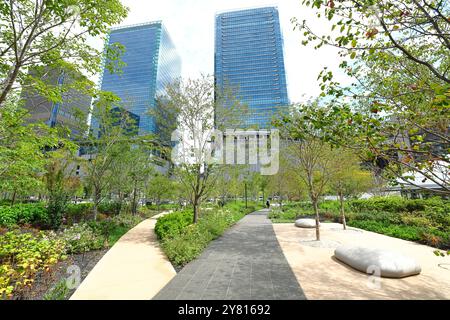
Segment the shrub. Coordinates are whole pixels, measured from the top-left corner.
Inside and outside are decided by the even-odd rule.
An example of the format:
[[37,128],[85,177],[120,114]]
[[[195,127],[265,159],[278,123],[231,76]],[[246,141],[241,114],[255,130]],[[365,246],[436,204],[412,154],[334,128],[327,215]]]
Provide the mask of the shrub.
[[420,235],[421,229],[417,227],[409,226],[396,225],[392,225],[378,221],[368,220],[363,221],[359,220],[354,221],[350,221],[348,224],[351,226],[374,232],[407,240],[413,241],[417,241],[421,239]]
[[229,203],[220,209],[216,207],[211,210],[205,211],[200,215],[199,220],[197,224],[192,224],[193,211],[181,211],[168,214],[158,219],[155,230],[162,242],[162,248],[172,263],[181,267],[197,257],[211,241],[222,235],[225,230],[245,216],[246,214],[257,210],[260,206],[251,204],[245,209],[245,204],[238,202],[236,203]]
[[191,210],[185,210],[183,211],[179,211],[168,214],[163,216],[158,219],[155,228],[155,232],[159,239],[163,239],[167,237],[173,237],[181,232],[182,229],[189,225],[193,222],[193,214]]
[[13,294],[20,294],[21,291],[32,286],[36,274],[41,272],[45,273],[50,272],[50,268],[59,261],[65,259],[65,243],[58,239],[51,239],[45,233],[41,232],[35,234],[29,233],[22,233],[18,231],[12,231],[0,236],[0,299],[11,298]]
[[91,203],[82,203],[78,204],[69,204],[66,206],[65,215],[67,220],[67,224],[72,225],[70,224],[78,223],[82,221],[87,220],[92,211],[93,204]]
[[102,202],[98,207],[98,212],[103,214],[110,215],[118,215],[120,212],[122,208],[122,203],[118,202]]
[[44,300],[65,300],[69,293],[70,293],[70,289],[68,288],[66,283],[66,279],[64,278],[57,282],[43,297]]
[[91,226],[86,223],[76,224],[62,231],[58,236],[65,241],[67,246],[67,252],[71,254],[83,253],[92,250],[98,250],[104,247],[105,240],[100,234],[95,232]]
[[185,228],[184,232],[175,237],[166,239],[162,244],[162,247],[167,256],[172,263],[178,266],[183,266],[197,257],[198,257],[207,245],[213,238],[210,232],[203,232],[195,225],[191,225]]
[[45,227],[49,225],[49,219],[48,212],[44,204],[40,203],[30,203],[26,204],[18,204],[11,206],[0,206],[0,225],[3,226],[10,227],[14,225],[31,224],[31,225]]

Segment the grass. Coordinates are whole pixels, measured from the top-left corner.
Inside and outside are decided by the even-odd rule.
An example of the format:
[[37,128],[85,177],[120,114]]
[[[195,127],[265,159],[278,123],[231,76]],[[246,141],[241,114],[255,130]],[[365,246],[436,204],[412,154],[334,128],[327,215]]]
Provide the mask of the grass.
[[113,246],[118,240],[130,230],[130,227],[126,226],[114,226],[110,231],[109,235],[108,236],[108,242],[109,246]]

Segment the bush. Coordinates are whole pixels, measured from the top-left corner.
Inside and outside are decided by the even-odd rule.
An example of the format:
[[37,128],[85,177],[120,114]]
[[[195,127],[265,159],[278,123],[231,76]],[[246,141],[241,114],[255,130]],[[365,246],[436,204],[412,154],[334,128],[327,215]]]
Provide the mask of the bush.
[[48,212],[44,204],[40,203],[30,203],[26,204],[18,204],[11,206],[0,206],[0,226],[4,226],[9,227],[16,225],[30,224],[35,226],[44,227],[49,226],[49,217]]
[[64,230],[59,234],[59,238],[63,239],[66,243],[67,247],[67,252],[71,254],[83,253],[89,251],[102,249],[104,246],[105,240],[100,234],[95,232],[91,226],[86,223],[76,224]]
[[99,204],[98,208],[98,212],[101,213],[108,215],[118,215],[120,212],[122,208],[122,203],[118,202],[103,202]]
[[0,299],[11,298],[13,294],[20,294],[21,291],[32,286],[36,274],[50,272],[50,268],[59,261],[65,259],[65,243],[58,239],[51,239],[45,233],[41,232],[35,234],[31,233],[22,233],[18,231],[12,231],[0,236]]
[[206,247],[208,243],[223,234],[225,230],[241,219],[247,214],[263,207],[252,204],[246,208],[244,203],[236,202],[238,203],[229,203],[220,209],[215,207],[211,210],[205,211],[199,216],[199,220],[197,224],[192,224],[193,215],[192,211],[185,210],[168,214],[158,219],[155,229],[158,236],[162,241],[162,247],[167,256],[172,263],[178,266],[183,266],[197,257]]
[[393,225],[385,223],[378,221],[368,220],[364,221],[360,220],[350,221],[348,224],[351,226],[374,232],[391,236],[403,239],[412,241],[416,241],[420,240],[421,228],[410,226]]
[[82,221],[88,220],[89,216],[92,212],[93,203],[81,203],[79,204],[68,204],[65,211],[65,215],[67,220],[67,224],[71,225],[75,223],[78,223]]
[[189,225],[193,222],[193,212],[189,210],[185,210],[183,211],[179,211],[168,214],[163,216],[158,219],[155,228],[155,232],[159,239],[163,239],[169,237],[173,237],[179,234],[183,228]]

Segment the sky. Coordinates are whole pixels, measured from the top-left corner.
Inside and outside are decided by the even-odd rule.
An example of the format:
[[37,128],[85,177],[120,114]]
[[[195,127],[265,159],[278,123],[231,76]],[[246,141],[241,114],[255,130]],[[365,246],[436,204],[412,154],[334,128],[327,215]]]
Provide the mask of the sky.
[[[292,102],[303,102],[320,94],[320,89],[316,78],[325,65],[331,70],[338,72],[339,59],[336,48],[324,47],[316,51],[311,44],[305,47],[301,43],[302,35],[299,30],[293,30],[291,18],[296,17],[300,21],[306,20],[311,27],[316,31],[325,33],[330,31],[331,27],[327,20],[316,18],[314,11],[302,5],[300,0],[165,0],[161,1],[139,0],[121,0],[130,10],[129,15],[119,26],[124,26],[158,20],[162,20],[166,27],[181,57],[183,66],[182,73],[183,78],[195,78],[202,74],[214,74],[214,19],[217,12],[265,6],[277,6],[280,13],[281,26],[284,39],[284,53],[287,76],[289,97]],[[95,44],[100,50],[103,44],[99,39]]]

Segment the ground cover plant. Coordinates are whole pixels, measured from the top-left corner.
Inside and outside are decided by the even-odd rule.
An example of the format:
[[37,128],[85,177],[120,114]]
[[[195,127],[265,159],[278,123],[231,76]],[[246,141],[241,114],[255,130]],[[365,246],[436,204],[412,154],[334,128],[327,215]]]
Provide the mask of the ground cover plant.
[[[439,198],[419,199],[407,199],[399,197],[376,197],[367,199],[348,200],[345,205],[347,225],[407,240],[414,241],[440,248],[446,249],[450,248],[450,201]],[[277,209],[270,213],[271,220],[276,223],[293,222],[297,217],[313,216],[311,205],[307,202],[294,202],[285,205],[281,210]],[[322,201],[319,206],[322,221],[340,222],[339,201]]]
[[163,250],[171,262],[178,268],[182,267],[199,256],[209,243],[220,236],[230,227],[243,218],[247,214],[255,211],[263,207],[259,204],[249,204],[246,208],[244,203],[240,202],[227,203],[222,209],[216,206],[206,209],[200,214],[198,222],[194,224],[192,222],[192,210],[177,211],[164,216],[158,219],[155,227],[155,231],[161,242]]
[[[92,204],[86,203],[68,205],[64,214],[64,224],[56,230],[51,230],[48,221],[48,211],[44,203],[21,204],[0,206],[0,299],[21,299],[34,290],[33,286],[37,278],[41,279],[46,278],[51,279],[57,265],[70,256],[106,249],[113,245],[128,231],[146,218],[155,214],[157,212],[145,210],[136,215],[125,213],[116,214],[114,204],[106,203],[99,207],[98,219],[94,221],[91,214]],[[66,292],[61,283],[57,283],[48,295],[56,294],[53,289]]]

